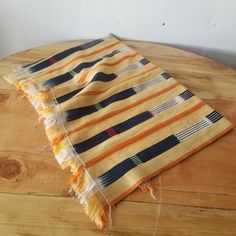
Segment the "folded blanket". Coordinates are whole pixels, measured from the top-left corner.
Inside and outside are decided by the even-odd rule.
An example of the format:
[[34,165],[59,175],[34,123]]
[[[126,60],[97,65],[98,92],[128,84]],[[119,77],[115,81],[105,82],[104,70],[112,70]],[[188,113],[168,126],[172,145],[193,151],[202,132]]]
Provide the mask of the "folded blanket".
[[23,90],[38,113],[44,121],[46,133],[56,158],[58,162],[63,169],[70,167],[72,173],[71,182],[71,194],[79,199],[87,214],[101,229],[109,219],[112,207],[139,186],[152,190],[148,180],[171,167],[212,142],[233,128],[232,123],[180,83],[168,73],[139,54],[112,35],[103,38],[91,41],[81,45],[67,49],[47,58],[19,68],[4,77],[9,82]]

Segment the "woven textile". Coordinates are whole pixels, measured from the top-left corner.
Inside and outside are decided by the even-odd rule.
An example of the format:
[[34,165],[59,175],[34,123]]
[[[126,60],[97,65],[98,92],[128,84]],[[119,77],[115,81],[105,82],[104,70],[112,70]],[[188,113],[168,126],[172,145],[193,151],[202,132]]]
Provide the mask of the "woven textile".
[[79,199],[87,214],[101,229],[108,220],[112,207],[139,186],[145,186],[150,189],[149,179],[176,164],[220,137],[234,127],[232,123],[180,83],[168,73],[139,54],[112,35],[103,38],[95,40],[60,52],[54,55],[36,62],[30,65],[26,65],[5,76],[6,80],[23,90],[38,113],[43,120],[46,132],[57,161],[63,169],[70,167],[72,173],[71,180],[71,193]]

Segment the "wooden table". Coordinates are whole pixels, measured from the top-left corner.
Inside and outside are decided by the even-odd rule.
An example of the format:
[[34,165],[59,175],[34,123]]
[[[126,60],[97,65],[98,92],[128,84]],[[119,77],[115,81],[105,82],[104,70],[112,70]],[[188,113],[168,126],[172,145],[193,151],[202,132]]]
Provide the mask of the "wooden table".
[[[68,191],[70,170],[61,170],[54,157],[51,150],[47,147],[48,141],[45,134],[43,124],[38,123],[38,116],[26,98],[22,97],[23,93],[1,79],[0,84],[0,206],[0,235],[6,236],[11,235],[108,235],[212,235],[236,235],[236,128],[219,140],[152,180],[158,200],[152,199],[149,194],[138,189],[121,202],[113,212],[113,227],[101,231],[88,219],[78,201],[69,197]],[[163,68],[191,90],[236,124],[236,71],[210,59],[185,51],[153,43],[124,41],[130,46],[155,63]],[[45,46],[21,52],[0,60],[0,76],[4,75],[15,65],[28,63],[47,56],[61,50],[85,41],[73,41]]]

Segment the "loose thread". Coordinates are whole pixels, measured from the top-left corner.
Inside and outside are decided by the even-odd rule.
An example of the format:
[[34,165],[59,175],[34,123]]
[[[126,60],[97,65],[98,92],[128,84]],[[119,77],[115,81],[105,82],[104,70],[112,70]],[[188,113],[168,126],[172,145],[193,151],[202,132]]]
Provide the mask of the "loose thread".
[[159,205],[157,202],[157,206],[156,210],[157,214],[156,219],[155,230],[154,228],[153,236],[155,236],[157,232],[158,224],[159,226],[160,215],[162,204],[162,186],[161,177],[161,173],[158,177],[159,183]]
[[149,191],[151,197],[155,200],[157,200],[157,198],[154,192],[154,190],[150,180],[148,180],[146,181],[140,185],[139,184],[139,188],[143,189],[141,190],[145,192]]
[[42,152],[46,152],[51,150],[50,144],[45,144],[47,145],[40,146],[35,148],[36,151]]
[[40,124],[44,118],[42,115],[40,117],[39,115],[38,121],[34,124],[33,128],[35,129],[39,127]]

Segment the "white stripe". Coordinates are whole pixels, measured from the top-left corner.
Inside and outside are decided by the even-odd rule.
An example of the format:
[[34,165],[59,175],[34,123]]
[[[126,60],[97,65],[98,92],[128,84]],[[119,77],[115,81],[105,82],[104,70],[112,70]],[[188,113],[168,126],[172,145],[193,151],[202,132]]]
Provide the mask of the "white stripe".
[[212,123],[208,121],[204,118],[203,120],[191,126],[180,132],[174,135],[180,140],[181,140],[185,139],[190,136],[198,132],[211,125]]
[[137,93],[147,89],[152,86],[164,80],[162,76],[158,75],[159,76],[143,84],[132,87]]
[[181,140],[185,139],[190,136],[200,131],[209,126],[208,124],[202,124],[202,125],[194,129],[189,131],[186,133],[181,135],[177,135],[178,139],[182,139]]
[[155,115],[161,112],[174,106],[181,103],[181,102],[185,101],[182,97],[178,96],[174,98],[154,108],[149,111],[154,115]]
[[170,101],[166,103],[159,105],[159,106],[152,109],[150,111],[153,115],[157,115],[156,114],[161,112],[165,110],[178,104],[176,101],[172,100],[173,101]]
[[202,122],[199,122],[189,127],[178,133],[176,134],[180,136],[192,131],[193,131],[204,125],[208,125],[210,124],[204,121],[200,121]]

